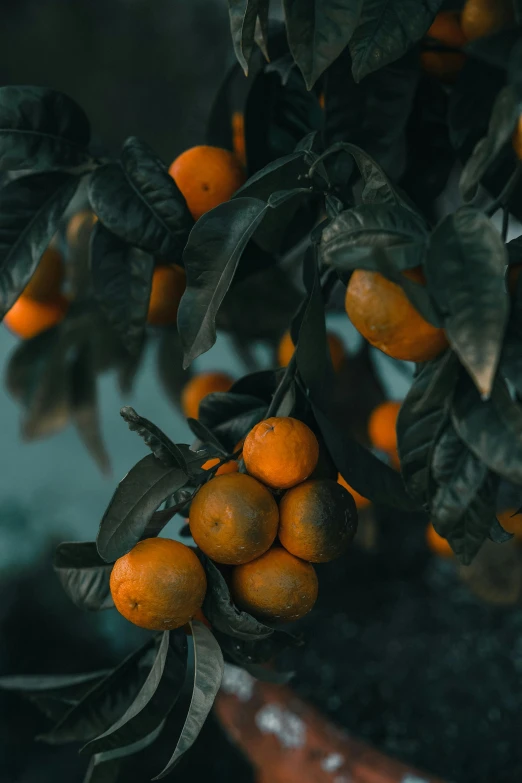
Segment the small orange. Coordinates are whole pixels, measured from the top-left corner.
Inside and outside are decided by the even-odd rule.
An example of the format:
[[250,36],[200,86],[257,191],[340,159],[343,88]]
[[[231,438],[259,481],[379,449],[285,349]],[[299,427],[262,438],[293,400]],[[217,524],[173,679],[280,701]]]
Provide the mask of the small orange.
[[514,21],[514,12],[511,0],[467,0],[463,8],[461,18],[461,23],[463,32],[467,40],[470,41],[493,34]]
[[460,18],[460,12],[456,11],[441,11],[436,15],[435,19],[425,35],[449,47],[460,48],[466,44],[466,38],[463,33]]
[[204,372],[194,376],[185,386],[182,393],[181,400],[182,410],[187,418],[198,418],[199,406],[204,397],[211,393],[220,392],[228,392],[234,381],[230,376],[221,372],[213,371],[211,372]]
[[325,108],[325,96],[324,92],[321,92],[318,97],[318,102],[320,107],[324,112]]
[[89,231],[95,224],[98,218],[91,210],[86,209],[78,212],[71,217],[66,228],[66,240],[69,245],[74,245],[78,240],[84,231]]
[[[327,337],[332,363],[335,371],[338,371],[344,362],[346,353],[342,340],[335,333],[328,333]],[[280,366],[285,367],[288,365],[295,351],[295,347],[289,330],[281,338],[278,349],[278,361]]]
[[[355,327],[369,343],[393,358],[418,362],[431,360],[448,347],[448,343],[443,329],[435,327],[428,323],[412,305],[401,287],[377,272],[366,270],[355,270],[351,276],[346,293],[345,305],[347,314]],[[422,271],[420,267],[403,272],[405,276],[417,283],[424,285],[425,279]]]
[[237,111],[232,114],[232,127],[233,147],[234,153],[244,168],[246,165],[246,156],[245,129],[244,116],[241,112]]
[[196,554],[182,543],[164,538],[149,538],[140,542],[128,553],[115,562],[110,579],[110,590],[117,610],[129,621],[140,627],[152,630],[170,630],[183,626],[193,618],[201,607],[206,593],[206,575]]
[[306,615],[314,606],[318,593],[318,582],[316,573],[312,565],[294,556],[282,548],[274,547],[256,560],[233,569],[231,583],[234,600],[241,608],[262,619],[269,620],[294,621]]
[[180,301],[186,286],[186,277],[184,269],[177,265],[158,266],[154,269],[147,318],[147,322],[152,325],[168,325],[176,323],[177,314]]
[[243,457],[247,471],[252,475],[272,488],[285,489],[292,487],[309,477],[317,465],[319,454],[319,445],[316,437],[308,426],[295,418],[287,417],[272,417],[258,423],[248,434],[244,442]]
[[467,61],[467,56],[464,52],[442,51],[435,51],[427,50],[420,53],[420,62],[422,70],[446,84],[454,84],[457,78]]
[[426,539],[428,546],[432,552],[443,558],[450,558],[454,556],[454,554],[448,541],[437,533],[437,532],[430,521],[426,529]]
[[[215,474],[216,476],[225,474],[238,472],[239,468],[239,463],[235,460],[230,460],[219,467]],[[220,462],[220,458],[211,458],[202,465],[202,469],[208,470],[215,466]]]
[[280,516],[279,539],[284,548],[292,554],[304,560],[315,563],[329,562],[345,553],[354,538],[357,528],[357,514],[354,501],[349,492],[337,482],[329,479],[322,480],[308,480],[287,491],[281,501],[279,509]]
[[375,408],[370,417],[368,424],[368,431],[371,443],[376,448],[391,454],[397,451],[397,442],[396,425],[401,403],[394,401],[388,401],[381,404]]
[[522,541],[522,514],[517,514],[517,509],[511,508],[497,514],[498,520],[502,526],[508,533],[512,533],[517,540]]
[[40,302],[45,302],[54,299],[60,295],[64,276],[64,265],[61,253],[55,247],[48,247],[42,256],[30,280],[23,291],[23,295]]
[[245,181],[245,174],[240,162],[236,156],[228,150],[212,146],[202,145],[190,148],[178,156],[170,166],[169,171],[186,201],[189,210],[195,221],[199,219],[202,215],[224,202],[228,201]]
[[22,294],[4,317],[4,323],[14,334],[23,339],[30,339],[56,325],[64,319],[69,303],[66,298],[60,295],[47,302],[39,302]]
[[201,487],[191,504],[189,520],[191,534],[198,547],[215,562],[231,565],[246,563],[261,555],[272,545],[277,533],[279,514],[276,502],[269,490],[253,478],[244,474],[235,472],[213,478]]
[[361,510],[370,506],[371,505],[371,501],[364,497],[351,487],[339,473],[337,480],[339,484],[349,491],[353,498],[355,502],[357,509]]

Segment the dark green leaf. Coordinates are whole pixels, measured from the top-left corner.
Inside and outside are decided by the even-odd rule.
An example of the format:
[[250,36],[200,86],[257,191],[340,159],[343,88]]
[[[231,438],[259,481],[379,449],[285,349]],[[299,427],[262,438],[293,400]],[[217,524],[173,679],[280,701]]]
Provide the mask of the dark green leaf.
[[169,400],[177,406],[180,406],[181,394],[184,387],[192,375],[191,369],[184,370],[182,367],[183,351],[179,335],[176,329],[162,329],[157,350],[157,369],[159,378],[164,392]]
[[119,776],[121,765],[121,763],[118,759],[110,760],[106,762],[98,761],[94,756],[90,761],[83,783],[117,783]]
[[357,83],[365,76],[402,56],[422,37],[430,26],[443,0],[364,0],[358,26],[351,39],[350,46],[353,63],[352,68],[354,77]]
[[211,430],[200,421],[192,418],[188,418],[187,423],[193,433],[199,441],[207,447],[216,452],[216,455],[226,455],[227,451]]
[[82,752],[98,753],[133,744],[147,736],[162,723],[176,702],[182,687],[186,673],[187,651],[186,637],[183,631],[175,633],[165,631],[158,646],[154,662],[147,677],[135,699],[124,714],[102,734],[82,748]]
[[445,330],[452,346],[473,378],[482,396],[489,396],[499,359],[508,312],[508,298],[506,294],[504,280],[504,268],[507,261],[507,254],[501,238],[491,222],[482,212],[471,207],[462,207],[442,221],[432,235],[426,266],[428,286],[443,316]]
[[59,545],[56,550],[53,567],[66,593],[79,608],[94,611],[112,608],[114,606],[110,591],[109,583],[112,566],[103,561],[98,553],[95,542],[67,542]]
[[0,677],[0,689],[3,690],[16,692],[29,697],[38,695],[55,696],[64,700],[74,701],[78,700],[91,690],[94,684],[107,676],[111,672],[101,671],[77,674],[57,675],[16,675]]
[[162,771],[154,780],[162,779],[173,769],[182,755],[190,748],[197,738],[212,706],[220,686],[223,674],[224,665],[223,656],[219,645],[211,632],[201,622],[193,621],[191,625],[194,648],[194,685],[192,697],[188,713],[179,739],[172,757]]
[[102,166],[92,175],[89,185],[89,199],[94,212],[109,230],[128,243],[169,261],[179,261],[189,233],[194,222],[189,212],[184,199],[163,163],[148,146],[135,137],[130,137],[123,146],[120,163],[112,163]]
[[187,473],[177,467],[166,467],[151,454],[140,460],[120,482],[101,521],[97,539],[97,545],[100,555],[108,562],[114,561],[129,551],[140,539],[154,512],[166,498],[186,484],[188,479]]
[[341,53],[349,42],[358,24],[363,0],[283,0],[288,39],[291,52],[302,73],[308,89],[311,89],[319,77]]
[[179,448],[155,425],[147,419],[139,416],[132,407],[126,406],[120,410],[120,414],[128,425],[130,430],[136,432],[144,441],[158,460],[167,467],[172,466],[176,466],[184,470],[186,467],[183,455]]
[[512,533],[507,532],[502,526],[499,521],[495,518],[492,523],[488,535],[489,539],[495,543],[500,544],[505,543],[510,540],[514,537]]
[[254,48],[255,40],[256,21],[259,13],[264,13],[268,8],[268,0],[228,0],[229,13],[232,39],[236,56],[246,76],[247,75],[251,55]]
[[239,639],[252,640],[265,638],[273,634],[273,629],[258,621],[248,613],[238,609],[233,602],[226,582],[220,570],[210,559],[203,555],[201,559],[207,576],[207,591],[203,607],[204,615],[216,630]]
[[281,630],[275,630],[270,637],[254,640],[240,639],[220,632],[216,630],[216,637],[227,659],[242,667],[246,668],[252,665],[271,662],[276,655],[291,647],[298,647],[302,645],[302,639]]
[[88,162],[90,158],[87,146],[90,140],[90,131],[89,122],[83,111],[73,100],[63,93],[37,86],[5,86],[0,89],[0,168],[4,170],[35,170],[77,167]]
[[11,181],[0,190],[0,317],[2,318],[14,303],[29,281],[58,226],[59,221],[67,205],[73,196],[78,184],[78,178],[73,175],[54,171],[19,177]]
[[199,412],[199,420],[230,450],[234,448],[235,444],[247,434],[251,428],[265,417],[268,406],[259,398],[244,394],[238,394],[231,392],[218,392],[207,395],[201,402]]
[[82,441],[100,469],[105,474],[110,474],[111,469],[110,458],[106,449],[101,432],[98,409],[97,394],[97,380],[94,362],[94,349],[91,341],[85,341],[82,345],[78,346],[70,367],[70,399],[72,419]]

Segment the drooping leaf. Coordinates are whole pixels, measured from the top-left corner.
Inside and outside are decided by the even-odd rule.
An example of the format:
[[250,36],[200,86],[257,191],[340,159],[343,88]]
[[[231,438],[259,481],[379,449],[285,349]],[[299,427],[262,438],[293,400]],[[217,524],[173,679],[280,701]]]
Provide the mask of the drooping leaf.
[[483,397],[489,396],[500,356],[503,336],[508,314],[508,298],[505,291],[504,272],[507,256],[504,243],[491,222],[481,211],[471,207],[462,207],[442,221],[432,235],[426,263],[426,273],[429,288],[443,316],[445,330],[453,348],[471,375]]
[[14,675],[0,677],[0,690],[16,692],[32,700],[42,697],[56,698],[65,703],[73,704],[78,701],[93,688],[95,684],[105,678],[110,672],[106,670],[86,673],[62,675]]
[[120,410],[120,414],[128,425],[130,430],[135,431],[141,437],[157,459],[165,466],[176,466],[185,471],[186,466],[183,454],[179,448],[155,425],[149,420],[138,415],[134,409],[129,406],[125,406]]
[[224,666],[223,656],[220,647],[212,633],[201,623],[194,620],[191,624],[194,649],[194,685],[192,697],[188,713],[179,739],[172,757],[162,771],[154,780],[163,779],[174,767],[180,758],[193,744],[197,738],[212,706],[220,686],[223,674]]
[[186,637],[183,631],[175,633],[164,631],[157,649],[155,658],[147,677],[136,697],[124,714],[102,734],[82,748],[81,752],[98,753],[133,744],[147,736],[162,723],[176,702],[182,687],[186,673],[187,651]]
[[149,304],[154,264],[152,256],[130,246],[98,222],[92,232],[90,254],[92,279],[95,295],[107,319],[130,352],[135,354],[141,347]]
[[94,611],[112,608],[114,606],[110,591],[109,583],[112,566],[107,564],[98,553],[95,542],[67,542],[59,545],[56,550],[53,566],[66,593],[79,608]]
[[73,168],[88,163],[90,156],[87,147],[90,140],[90,128],[88,119],[81,108],[67,95],[44,87],[11,85],[0,88],[0,170],[33,170]]
[[94,362],[94,349],[91,341],[85,340],[77,348],[71,363],[70,374],[70,400],[72,420],[82,441],[100,469],[105,474],[110,474],[111,469],[110,458],[104,443],[99,420],[97,396],[97,380]]
[[203,607],[203,613],[214,629],[239,639],[253,640],[265,638],[273,634],[273,629],[258,621],[248,613],[240,610],[233,603],[228,586],[219,568],[206,556],[201,557],[207,578],[207,591]]
[[248,74],[249,63],[255,43],[256,21],[259,14],[264,15],[268,13],[268,6],[269,0],[228,0],[229,14],[232,39],[236,56],[245,74]]
[[308,89],[311,89],[321,75],[341,53],[349,42],[358,24],[363,0],[284,0],[283,4],[289,45],[293,56],[302,73]]
[[189,233],[194,222],[189,212],[184,199],[174,181],[161,161],[147,145],[135,137],[130,137],[123,145],[120,162],[106,164],[95,171],[89,182],[89,199],[94,212],[108,229],[128,243],[168,261],[179,261]]
[[0,190],[0,319],[10,309],[31,278],[41,257],[57,228],[60,218],[78,186],[78,178],[74,175],[53,171],[15,178]]
[[352,69],[355,80],[358,82],[370,73],[397,59],[407,52],[425,33],[430,26],[443,0],[364,0],[358,25],[349,43],[353,62]]
[[165,466],[151,453],[138,462],[122,480],[118,486],[101,521],[97,539],[97,547],[100,554],[106,562],[113,562],[131,549],[139,540],[154,512],[166,498],[186,484],[188,477],[186,472],[177,467]]

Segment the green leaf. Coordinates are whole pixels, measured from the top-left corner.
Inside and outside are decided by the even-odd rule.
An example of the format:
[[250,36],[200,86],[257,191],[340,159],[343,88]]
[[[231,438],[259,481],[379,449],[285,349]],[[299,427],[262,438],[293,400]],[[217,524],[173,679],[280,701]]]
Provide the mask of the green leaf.
[[37,86],[5,86],[0,89],[0,168],[4,170],[35,170],[65,168],[73,168],[89,162],[90,157],[87,147],[90,140],[90,130],[89,121],[83,111],[73,100],[63,93]]
[[487,135],[478,142],[471,156],[464,167],[460,179],[460,188],[463,199],[467,201],[473,199],[476,194],[479,185],[486,172],[498,156],[500,152],[513,135],[519,114],[519,110],[512,87],[506,87],[500,91],[493,107]]
[[492,541],[497,544],[502,544],[513,539],[514,535],[512,533],[508,533],[502,526],[499,521],[495,518],[492,523],[490,528],[488,532],[488,538]]
[[97,547],[100,554],[106,562],[112,562],[128,552],[140,539],[155,510],[171,495],[187,483],[188,477],[186,472],[177,467],[165,466],[151,453],[138,462],[122,480],[118,486],[101,521],[97,539]]
[[490,220],[480,211],[471,207],[462,207],[442,221],[435,230],[432,236],[426,263],[426,273],[429,290],[443,316],[444,327],[451,345],[472,377],[482,395],[486,398],[490,394],[501,351],[503,337],[508,314],[509,301],[505,291],[504,270],[507,260],[505,245]]
[[164,392],[169,400],[175,405],[180,407],[181,401],[181,396],[183,389],[192,376],[192,369],[182,369],[183,351],[180,338],[177,330],[171,329],[162,329],[161,332],[157,349],[157,370],[160,382]]
[[84,340],[83,344],[76,346],[70,369],[70,401],[72,420],[82,441],[102,472],[107,475],[111,472],[110,458],[106,449],[101,432],[99,417],[97,395],[97,381],[93,343],[89,340]]
[[168,261],[179,261],[189,233],[194,222],[189,212],[184,199],[173,179],[162,162],[148,146],[135,137],[129,137],[123,146],[120,163],[109,163],[97,169],[91,177],[89,185],[89,199],[94,212],[108,229],[128,243]]
[[155,425],[147,419],[139,416],[133,408],[129,406],[125,406],[120,410],[120,414],[128,425],[130,430],[136,432],[141,437],[157,459],[166,467],[177,466],[183,470],[187,469],[182,451]]
[[157,649],[155,659],[148,675],[136,697],[126,711],[110,728],[83,747],[81,752],[98,753],[133,744],[147,736],[162,723],[178,699],[186,675],[187,651],[186,637],[183,631],[175,633],[164,631]]
[[178,328],[184,350],[184,367],[188,366],[194,359],[211,348],[216,339],[215,317],[233,278],[243,251],[269,208],[262,200],[250,198],[238,198],[224,203],[203,215],[191,231],[183,257],[187,278],[187,286],[180,303],[178,314]]
[[271,636],[261,639],[252,640],[233,637],[216,630],[215,635],[227,659],[240,666],[246,668],[253,665],[271,662],[275,656],[291,647],[302,647],[302,640],[292,634],[276,629]]
[[358,26],[349,42],[353,63],[352,68],[354,79],[358,82],[372,72],[401,57],[425,34],[440,7],[442,0],[364,0]]
[[248,73],[249,63],[255,43],[256,22],[258,15],[267,13],[268,9],[268,0],[228,0],[229,14],[233,46],[238,61],[246,76]]
[[201,560],[207,576],[207,591],[203,607],[203,613],[214,629],[235,638],[250,640],[263,639],[273,634],[273,629],[258,621],[248,613],[240,610],[233,603],[228,586],[219,568],[206,556],[202,555]]
[[188,418],[187,423],[192,432],[202,445],[211,451],[215,452],[215,456],[224,456],[228,453],[226,449],[212,431],[200,421],[198,419]]
[[142,344],[149,305],[154,265],[153,257],[131,246],[107,229],[99,220],[92,231],[90,253],[91,273],[95,296],[105,316],[131,354],[137,354]]
[[79,608],[91,611],[97,611],[111,608],[114,606],[110,591],[109,583],[112,566],[107,564],[98,553],[95,542],[66,542],[60,544],[56,549],[53,566],[56,573],[66,593]]
[[219,645],[211,632],[201,622],[193,621],[191,625],[194,648],[194,685],[192,697],[188,713],[179,739],[172,757],[162,771],[154,780],[162,779],[172,770],[182,756],[193,744],[197,738],[212,706],[219,689],[223,675],[224,665],[223,656]]
[[200,404],[198,418],[228,449],[232,450],[240,439],[244,437],[250,430],[254,426],[266,416],[268,405],[260,398],[245,394],[237,394],[233,392],[216,392],[206,396]]
[[83,783],[117,783],[121,768],[121,763],[118,759],[110,760],[106,762],[99,761],[94,756],[90,762]]
[[78,178],[70,174],[50,171],[16,178],[0,189],[0,319],[10,309],[29,281],[58,226],[59,221],[78,185]]
[[289,45],[292,55],[300,69],[308,89],[311,89],[321,75],[341,53],[349,42],[358,24],[363,0],[283,0],[284,11]]

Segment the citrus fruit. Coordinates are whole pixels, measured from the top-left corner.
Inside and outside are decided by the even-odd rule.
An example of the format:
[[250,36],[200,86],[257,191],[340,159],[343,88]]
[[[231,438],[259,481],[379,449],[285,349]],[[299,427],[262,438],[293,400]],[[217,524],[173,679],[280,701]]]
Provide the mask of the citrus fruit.
[[329,562],[345,553],[353,539],[357,529],[357,513],[354,500],[348,491],[337,482],[329,479],[306,481],[287,491],[280,502],[279,511],[280,516],[279,539],[284,548],[296,557],[315,563]]
[[66,228],[66,240],[69,245],[74,245],[80,237],[80,234],[91,229],[94,225],[98,218],[91,210],[86,209],[78,212],[71,217]]
[[431,26],[426,33],[427,36],[449,47],[460,48],[466,44],[466,38],[462,30],[460,16],[460,12],[448,10],[439,12],[436,16]]
[[371,443],[375,447],[385,452],[390,453],[397,449],[397,442],[396,425],[401,403],[396,401],[386,401],[375,408],[370,416],[368,424],[368,431]]
[[49,247],[43,254],[34,273],[23,291],[23,295],[35,300],[43,302],[54,299],[60,295],[64,276],[64,265],[61,253],[55,247]]
[[[434,358],[446,348],[448,344],[443,330],[428,323],[412,305],[401,287],[377,272],[366,270],[357,270],[352,274],[347,288],[345,304],[347,313],[355,327],[369,343],[393,358],[418,362],[426,361]],[[417,283],[424,284],[425,278],[420,268],[404,271],[405,276]]]
[[463,32],[467,40],[470,41],[493,34],[507,25],[511,23],[514,19],[514,14],[511,0],[467,0],[463,8],[461,18],[461,23]]
[[243,458],[248,472],[272,488],[285,489],[292,487],[309,477],[317,465],[319,454],[319,444],[312,430],[305,423],[290,417],[272,417],[258,423],[248,434],[245,440],[243,450]]
[[[343,363],[345,358],[345,351],[343,342],[335,333],[328,333],[327,338],[333,367],[335,371],[339,370]],[[289,330],[283,336],[279,344],[278,351],[278,359],[279,365],[284,367],[288,365],[295,351],[295,347]]]
[[184,269],[177,265],[158,266],[154,269],[147,318],[147,322],[152,325],[168,325],[176,323],[177,314],[180,301],[186,287],[186,277]]
[[110,590],[117,610],[128,620],[138,626],[151,630],[171,630],[184,625],[192,619],[201,607],[206,593],[206,576],[200,561],[193,551],[179,542],[164,538],[149,538],[140,542],[128,553],[115,562],[110,579]]
[[238,158],[228,150],[212,146],[202,145],[190,148],[178,156],[170,166],[169,171],[186,201],[189,210],[194,220],[198,220],[202,215],[224,202],[229,200],[235,192],[245,181],[245,174]]
[[184,414],[188,418],[198,418],[199,406],[203,398],[211,393],[218,392],[225,392],[229,390],[233,383],[233,379],[227,374],[220,372],[213,371],[209,372],[200,373],[188,381],[183,390],[181,398],[181,403]]
[[231,581],[232,595],[238,606],[261,619],[270,620],[293,621],[301,618],[313,608],[318,595],[318,582],[316,573],[312,565],[296,557],[280,547],[274,547],[256,560],[233,569]]
[[508,533],[512,533],[517,540],[522,540],[522,514],[517,514],[517,508],[510,508],[498,514],[497,515],[498,520],[502,526]]
[[466,63],[467,59],[467,55],[463,52],[441,51],[435,51],[427,50],[420,53],[420,62],[422,70],[446,84],[453,84]]
[[426,529],[426,539],[428,546],[432,552],[443,558],[450,558],[454,556],[449,542],[443,537],[439,535],[431,523],[429,523]]
[[277,533],[279,514],[276,502],[268,489],[251,476],[235,472],[213,478],[201,487],[192,501],[189,518],[190,529],[193,539],[201,550],[215,562],[232,565],[246,563],[262,554],[272,545]]
[[353,498],[357,509],[362,509],[366,508],[371,505],[371,501],[364,497],[350,486],[341,475],[339,472],[337,480],[339,484],[349,491]]
[[234,153],[244,168],[246,165],[246,155],[245,132],[244,116],[241,112],[237,111],[232,114],[232,129],[233,147]]
[[[225,474],[238,472],[239,468],[238,462],[235,460],[230,460],[230,461],[223,463],[218,469],[215,474],[216,476]],[[211,458],[202,465],[202,469],[207,470],[211,469],[215,466],[220,462],[220,458]]]
[[22,294],[4,317],[3,322],[14,334],[23,339],[30,339],[56,325],[64,319],[69,303],[64,297],[60,295],[46,302],[37,301]]

